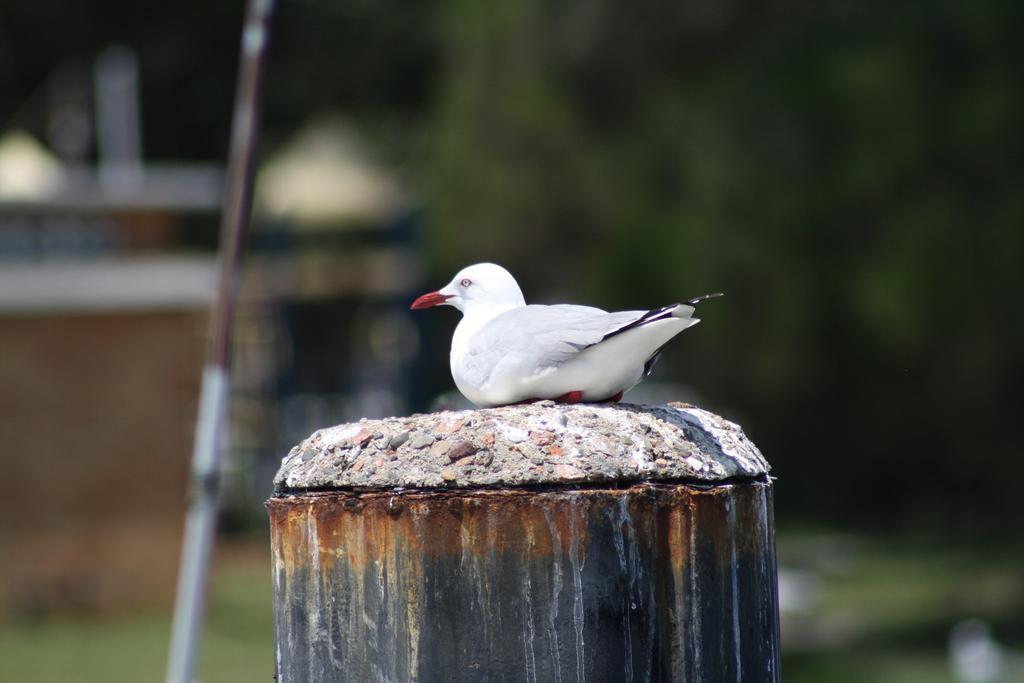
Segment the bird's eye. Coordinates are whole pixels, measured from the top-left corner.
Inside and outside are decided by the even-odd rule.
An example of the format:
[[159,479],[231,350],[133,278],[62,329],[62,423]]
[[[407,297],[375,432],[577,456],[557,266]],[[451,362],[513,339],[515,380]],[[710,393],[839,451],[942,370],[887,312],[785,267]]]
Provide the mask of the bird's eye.
[[460,285],[464,288],[465,288],[469,287],[472,283],[470,279],[466,278],[465,278],[460,281]]

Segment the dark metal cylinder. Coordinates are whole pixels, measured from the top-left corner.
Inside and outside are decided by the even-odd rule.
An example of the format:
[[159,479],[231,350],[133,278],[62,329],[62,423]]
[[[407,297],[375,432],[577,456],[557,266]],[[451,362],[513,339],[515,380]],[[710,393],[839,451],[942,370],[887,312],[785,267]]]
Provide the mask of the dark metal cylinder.
[[[379,460],[370,442],[377,439],[385,456],[399,453],[386,429],[363,426],[311,438],[287,460],[278,482],[293,478],[268,504],[271,518],[278,673],[280,681],[778,681],[779,640],[771,490],[766,471],[712,481],[657,481],[660,470],[670,469],[667,459],[643,480],[630,482],[619,471],[617,481],[539,482],[533,486],[359,491],[293,485],[312,481],[310,462],[333,449],[341,435],[361,450],[350,462]],[[502,413],[492,424],[477,410],[476,428],[460,429],[459,442],[475,444],[478,439],[505,458],[494,436],[520,417]],[[430,416],[433,438],[430,450],[421,449],[421,469],[453,439],[443,416]],[[691,444],[717,431],[704,423],[688,436],[689,422],[667,424]],[[516,441],[511,444],[528,442],[540,452],[551,452],[548,435]],[[698,453],[661,440],[697,469]],[[640,424],[637,428],[655,456],[659,448]],[[571,420],[555,417],[565,436],[572,434]],[[573,465],[586,473],[584,447]],[[467,465],[467,477],[490,468]],[[436,464],[451,467],[452,460],[438,457]],[[587,446],[591,437],[585,431],[579,444]]]

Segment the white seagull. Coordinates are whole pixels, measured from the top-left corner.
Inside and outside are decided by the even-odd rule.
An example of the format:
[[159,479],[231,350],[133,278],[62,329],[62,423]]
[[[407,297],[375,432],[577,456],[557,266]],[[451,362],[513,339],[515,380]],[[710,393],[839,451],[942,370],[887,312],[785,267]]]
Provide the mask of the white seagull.
[[482,262],[462,269],[445,287],[417,298],[410,308],[421,309],[439,305],[453,306],[464,314],[453,335],[450,356],[451,371],[458,389],[475,405],[486,407],[546,399],[567,403],[615,401],[649,374],[663,344],[682,331],[700,321],[692,316],[699,301],[722,295],[712,293],[657,309],[614,312],[578,305],[527,305],[515,278],[502,266]]

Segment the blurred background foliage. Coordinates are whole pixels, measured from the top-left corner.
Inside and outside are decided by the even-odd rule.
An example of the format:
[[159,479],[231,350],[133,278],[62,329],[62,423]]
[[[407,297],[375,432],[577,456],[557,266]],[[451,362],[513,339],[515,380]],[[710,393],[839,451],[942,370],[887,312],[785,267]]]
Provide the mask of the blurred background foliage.
[[[340,111],[417,199],[423,219],[424,287],[438,287],[464,264],[491,259],[512,269],[532,302],[574,301],[610,308],[651,307],[712,290],[727,297],[705,305],[702,326],[670,344],[658,368],[659,378],[684,382],[702,404],[742,423],[776,469],[779,528],[904,533],[972,547],[980,540],[1007,548],[999,566],[1017,567],[1024,514],[1012,468],[1023,453],[1018,428],[1024,384],[1024,126],[1023,4],[1012,0],[882,2],[613,2],[609,0],[474,2],[285,0],[278,11],[266,90],[264,150],[269,154],[312,117]],[[0,124],[23,120],[40,83],[60,69],[74,69],[111,43],[129,43],[139,54],[147,158],[218,161],[226,155],[241,3],[149,4],[110,0],[82,3],[0,0]],[[419,377],[434,393],[450,389],[446,356],[453,315],[424,318],[427,360]],[[1010,600],[1021,604],[1019,580]]]
[[1012,479],[995,474],[1020,450],[1012,425],[1024,374],[1024,332],[1018,315],[1024,293],[1024,205],[1022,194],[1020,51],[1013,31],[1021,6],[982,3],[845,3],[827,10],[817,4],[769,3],[754,12],[717,4],[523,3],[501,12],[472,3],[453,15],[449,63],[430,125],[427,176],[434,259],[444,272],[491,255],[520,273],[534,298],[585,298],[611,308],[654,304],[707,291],[726,291],[728,298],[704,309],[705,325],[669,348],[672,371],[697,387],[707,403],[741,419],[781,472],[780,509],[853,524],[929,523],[973,524],[993,513],[1020,518]]

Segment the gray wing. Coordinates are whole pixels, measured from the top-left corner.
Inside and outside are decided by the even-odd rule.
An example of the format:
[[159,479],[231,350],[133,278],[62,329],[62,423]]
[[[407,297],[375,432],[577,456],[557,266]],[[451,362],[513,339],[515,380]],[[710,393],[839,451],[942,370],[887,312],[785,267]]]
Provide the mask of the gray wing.
[[650,311],[626,311],[610,313],[596,308],[572,305],[530,305],[502,313],[484,326],[469,341],[464,368],[478,386],[484,384],[499,366],[515,367],[521,372],[535,373],[565,363],[583,350],[628,327],[650,314]]

